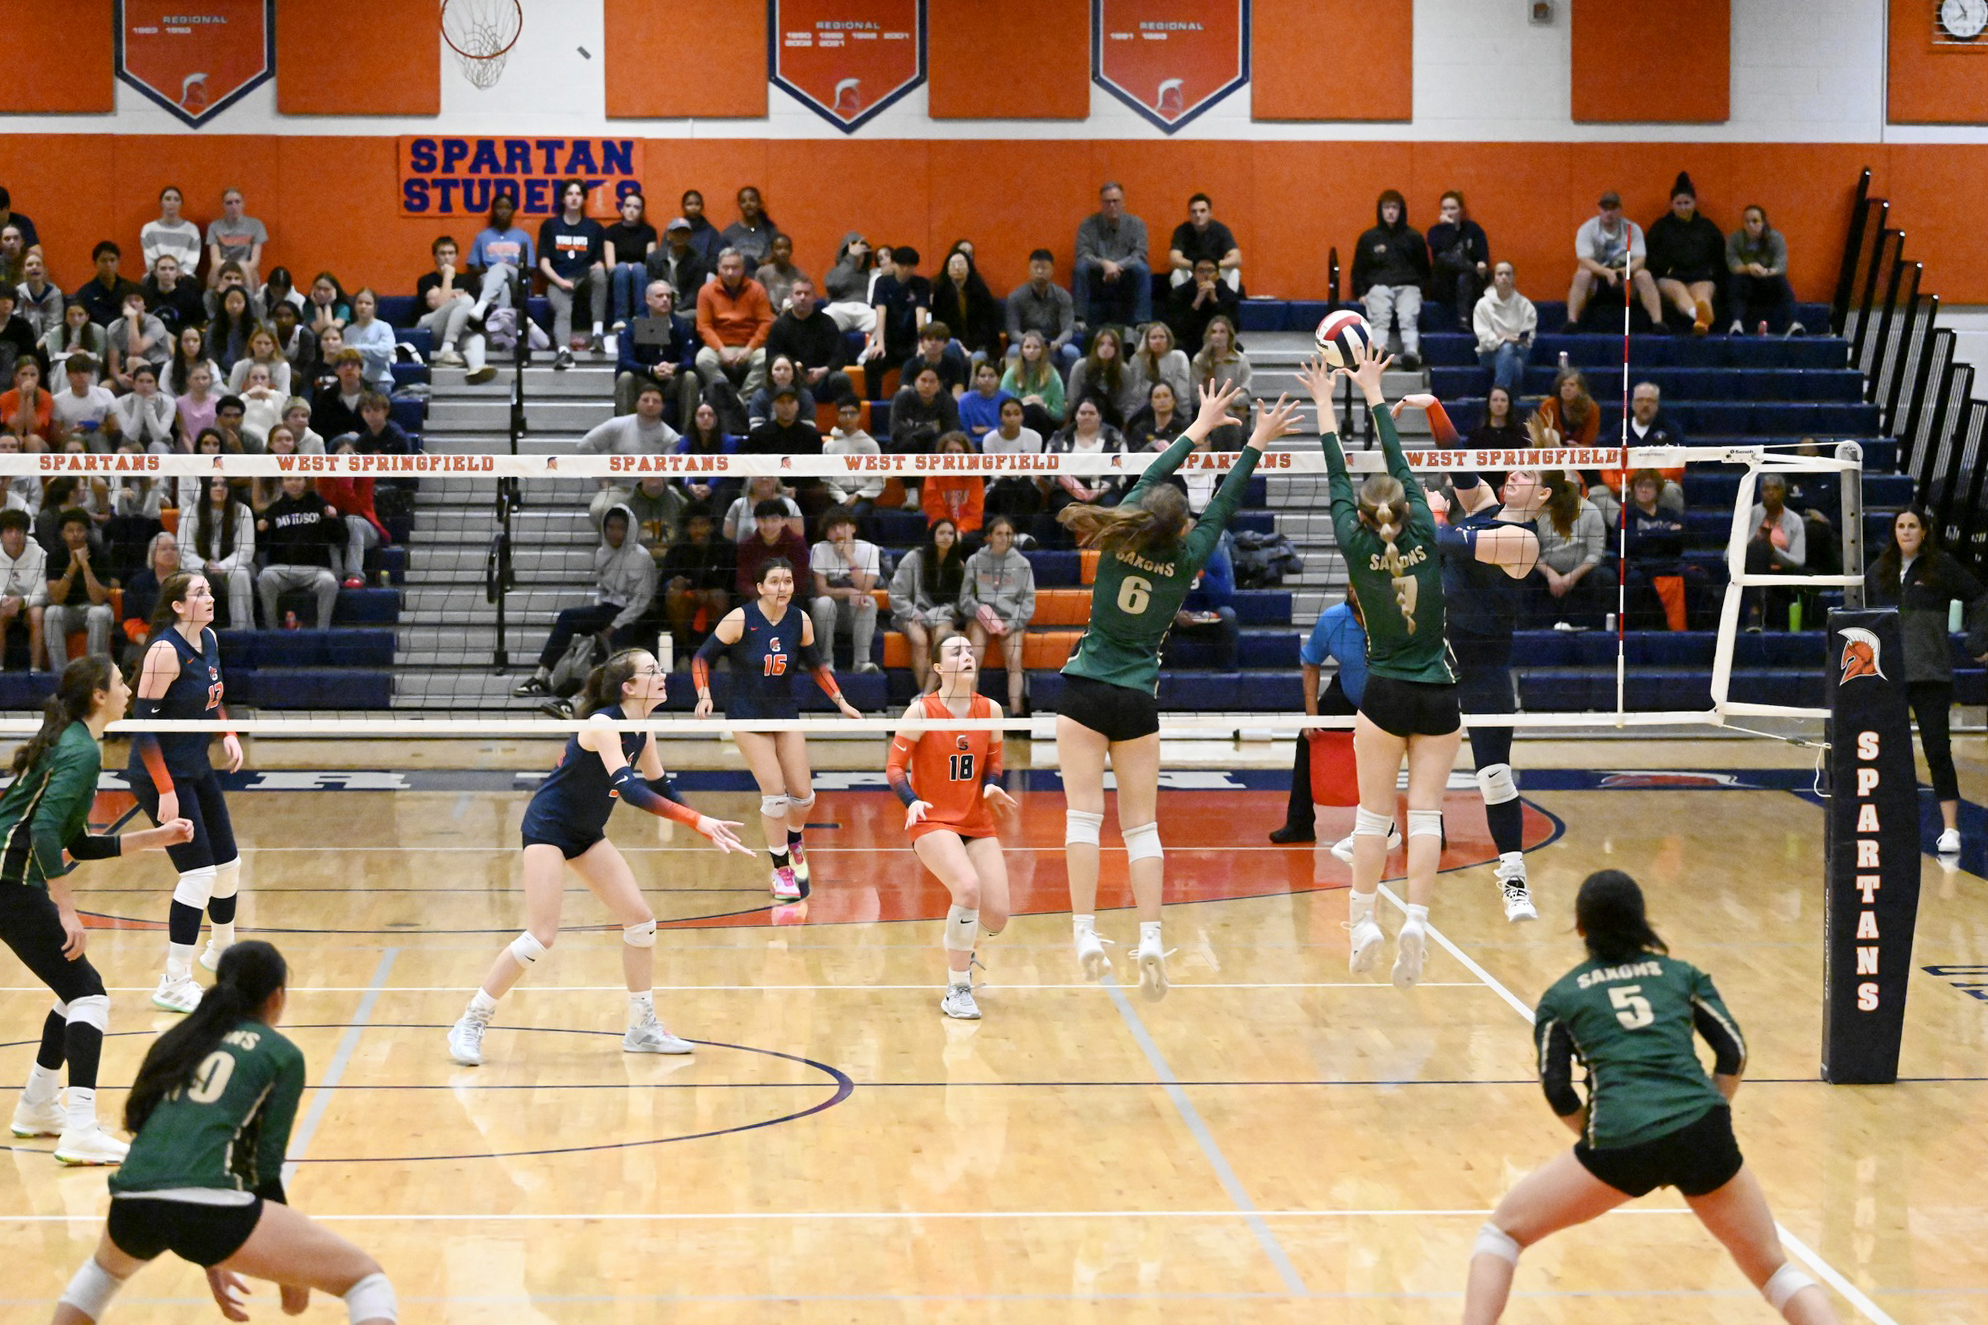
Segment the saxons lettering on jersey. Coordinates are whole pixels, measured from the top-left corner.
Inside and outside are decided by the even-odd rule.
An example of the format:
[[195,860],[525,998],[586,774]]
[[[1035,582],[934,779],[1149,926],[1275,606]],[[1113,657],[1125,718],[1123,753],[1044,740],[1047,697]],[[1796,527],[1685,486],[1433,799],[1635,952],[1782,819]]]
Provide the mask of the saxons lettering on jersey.
[[1116,560],[1151,574],[1164,577],[1173,577],[1176,573],[1175,563],[1157,563],[1129,551],[1121,551],[1114,554]]
[[[1418,546],[1405,553],[1399,554],[1399,564],[1404,569],[1421,564],[1427,560],[1427,548],[1422,546]],[[1386,553],[1375,553],[1370,556],[1369,569],[1376,572],[1387,571],[1394,573],[1388,565]]]
[[1577,982],[1580,989],[1586,989],[1598,983],[1631,978],[1657,977],[1663,974],[1661,962],[1650,960],[1623,965],[1604,967],[1581,973]]

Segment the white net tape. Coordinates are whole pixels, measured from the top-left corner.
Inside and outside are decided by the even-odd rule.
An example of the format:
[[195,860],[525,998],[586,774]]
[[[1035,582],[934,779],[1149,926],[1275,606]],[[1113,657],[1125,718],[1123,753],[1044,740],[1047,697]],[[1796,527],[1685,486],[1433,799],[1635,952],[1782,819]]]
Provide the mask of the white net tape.
[[[1144,471],[1154,455],[984,455],[886,454],[873,456],[470,454],[280,456],[276,455],[0,454],[0,478],[87,476],[115,483],[188,477],[333,477],[636,481],[649,476],[692,478],[976,475],[980,476],[1133,475]],[[1728,574],[1715,648],[1711,706],[1705,710],[1629,711],[1622,701],[1623,644],[1617,644],[1617,702],[1613,711],[1465,715],[1469,723],[1545,730],[1725,726],[1732,717],[1759,717],[1810,724],[1828,715],[1824,709],[1733,701],[1729,698],[1743,593],[1755,587],[1846,588],[1863,584],[1862,575],[1785,575],[1747,572],[1745,556],[1756,489],[1762,474],[1836,473],[1848,491],[1857,492],[1863,464],[1854,444],[1845,444],[1838,457],[1791,455],[1764,447],[1571,447],[1518,450],[1420,449],[1406,453],[1411,468],[1434,478],[1447,473],[1519,469],[1632,470],[1710,463],[1742,466],[1727,554]],[[112,724],[112,733],[144,729],[167,731],[225,730],[274,736],[445,738],[475,735],[546,735],[578,729],[581,720],[499,717],[382,717],[299,717]],[[652,729],[683,737],[718,736],[739,729],[827,734],[890,731],[901,723],[895,712],[856,720],[833,716],[742,722],[659,713],[646,722],[613,724],[622,729]],[[1345,729],[1350,718],[1305,718],[1300,712],[1229,714],[1172,712],[1161,720],[1165,735],[1208,738],[1310,727]],[[1273,451],[1261,457],[1255,473],[1271,479],[1324,475],[1327,466],[1316,448]],[[951,721],[949,730],[999,729],[1048,740],[1054,733],[1055,716]],[[1236,462],[1236,452],[1190,453],[1181,471],[1226,472]],[[1363,451],[1346,457],[1354,474],[1381,472],[1385,465],[1379,451]],[[0,720],[0,736],[32,733],[38,722],[25,717]]]

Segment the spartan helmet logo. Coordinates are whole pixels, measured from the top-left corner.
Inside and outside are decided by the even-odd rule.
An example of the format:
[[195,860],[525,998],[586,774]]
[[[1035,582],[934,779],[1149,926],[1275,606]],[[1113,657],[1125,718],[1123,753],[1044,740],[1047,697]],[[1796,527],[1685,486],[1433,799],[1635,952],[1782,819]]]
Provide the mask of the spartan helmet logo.
[[1844,646],[1841,658],[1841,676],[1839,684],[1847,684],[1850,680],[1861,677],[1873,677],[1887,679],[1880,666],[1880,640],[1874,632],[1861,628],[1846,628],[1838,632],[1843,636]]
[[859,88],[861,79],[853,77],[841,79],[835,86],[833,106],[835,113],[846,118],[852,118],[863,109]]
[[965,734],[958,734],[956,737],[956,748],[958,751],[965,752],[969,751],[971,747],[971,740],[969,736]]
[[206,108],[209,100],[207,88],[208,73],[196,72],[188,75],[183,79],[180,104],[184,109],[196,113]]
[[1156,91],[1155,109],[1162,115],[1170,119],[1176,118],[1184,111],[1184,80],[1180,78],[1170,78],[1160,82]]

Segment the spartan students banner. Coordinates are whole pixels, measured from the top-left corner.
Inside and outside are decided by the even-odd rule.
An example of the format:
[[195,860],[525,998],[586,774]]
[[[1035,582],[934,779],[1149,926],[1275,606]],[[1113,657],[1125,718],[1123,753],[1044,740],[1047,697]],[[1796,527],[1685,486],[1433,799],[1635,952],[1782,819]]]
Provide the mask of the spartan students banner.
[[1921,871],[1917,783],[1903,669],[1905,662],[1896,610],[1838,610],[1828,614],[1831,711],[1826,845],[1825,993],[1822,1077],[1835,1084],[1889,1084],[1896,1080]]
[[198,128],[273,75],[275,60],[275,0],[118,0],[115,17],[117,76],[190,126]]
[[1249,0],[1092,0],[1093,40],[1093,81],[1169,135],[1249,81]]
[[846,133],[851,133],[926,81],[926,18],[924,0],[768,0],[769,79]]

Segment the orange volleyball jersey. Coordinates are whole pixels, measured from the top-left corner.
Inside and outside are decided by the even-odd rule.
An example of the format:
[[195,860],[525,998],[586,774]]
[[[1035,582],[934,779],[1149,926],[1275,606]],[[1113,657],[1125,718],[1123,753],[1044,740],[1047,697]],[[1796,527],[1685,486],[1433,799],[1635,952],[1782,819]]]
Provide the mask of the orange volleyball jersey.
[[[912,830],[914,837],[935,828],[948,828],[965,837],[994,836],[994,823],[981,790],[988,775],[1000,776],[1002,751],[1001,734],[990,730],[948,731],[942,725],[954,717],[938,694],[927,694],[922,700],[925,718],[932,724],[910,744],[902,735],[892,741],[890,766],[907,770],[916,797],[932,806],[923,822]],[[972,698],[968,718],[985,719],[993,717],[993,704],[978,693]]]

